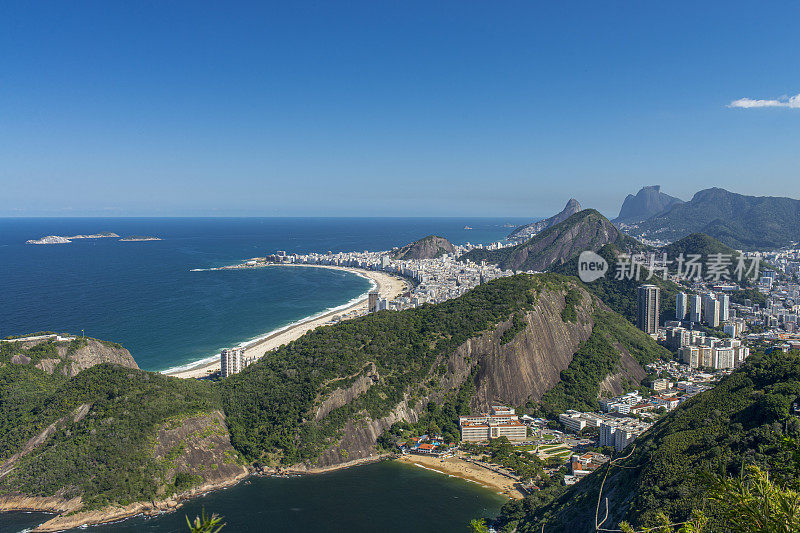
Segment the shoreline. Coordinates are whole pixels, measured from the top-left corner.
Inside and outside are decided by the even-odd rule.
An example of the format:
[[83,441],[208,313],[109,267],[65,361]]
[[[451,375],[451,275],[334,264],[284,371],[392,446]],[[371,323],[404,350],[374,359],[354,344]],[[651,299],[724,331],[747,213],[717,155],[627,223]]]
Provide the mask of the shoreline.
[[485,488],[510,499],[523,499],[524,495],[518,487],[519,482],[515,480],[469,462],[463,460],[457,456],[444,458],[412,454],[399,456],[398,461],[439,473],[445,475],[459,478],[466,481],[477,484]]
[[417,455],[399,455],[392,453],[383,453],[376,455],[325,467],[306,468],[295,465],[279,469],[268,469],[260,473],[252,469],[215,484],[206,484],[163,500],[144,502],[134,502],[125,506],[114,506],[86,511],[78,511],[79,499],[66,501],[56,498],[20,496],[21,504],[12,503],[15,498],[0,498],[0,517],[5,512],[44,513],[53,515],[29,531],[34,532],[53,532],[67,529],[97,526],[122,522],[140,516],[148,518],[177,511],[186,503],[210,493],[231,488],[253,477],[280,477],[285,474],[292,476],[315,476],[385,461],[395,461],[466,481],[510,499],[521,499],[525,496],[513,485],[512,480],[454,457],[442,459],[438,457]]
[[[331,265],[287,264],[283,265],[267,265],[253,268],[282,267],[313,268],[324,268],[352,273],[370,281],[373,285],[368,291],[341,305],[304,318],[237,345],[245,348],[244,357],[261,357],[265,353],[297,339],[307,332],[319,326],[326,325],[337,315],[345,315],[361,310],[366,310],[369,292],[377,290],[381,298],[391,299],[408,290],[410,281],[382,271],[365,270],[353,267],[343,267]],[[219,354],[195,362],[161,371],[165,375],[183,378],[203,378],[220,370]],[[235,269],[223,267],[219,269]]]

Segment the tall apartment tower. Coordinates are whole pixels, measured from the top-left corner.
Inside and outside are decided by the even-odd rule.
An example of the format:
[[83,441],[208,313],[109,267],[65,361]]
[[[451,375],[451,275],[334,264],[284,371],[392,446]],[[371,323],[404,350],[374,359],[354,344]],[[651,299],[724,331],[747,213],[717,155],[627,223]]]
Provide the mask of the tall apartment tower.
[[700,295],[690,295],[690,303],[691,307],[690,314],[690,321],[696,323],[700,323],[702,319],[702,299]]
[[659,318],[660,291],[658,287],[654,285],[647,284],[640,286],[637,290],[637,309],[638,313],[637,320],[637,327],[648,334],[654,334],[658,332]]
[[704,309],[703,316],[705,323],[711,327],[718,327],[720,323],[720,301],[716,299],[712,294],[705,297],[703,305]]
[[725,293],[724,293],[719,295],[720,307],[720,322],[727,322],[730,318],[730,295]]
[[377,291],[371,291],[368,296],[368,313],[375,313],[378,309],[378,305],[379,295]]
[[225,378],[229,376],[240,372],[243,368],[242,361],[242,354],[243,350],[240,348],[232,348],[230,349],[223,349],[220,354],[221,372],[221,377]]
[[689,300],[687,294],[684,292],[679,292],[676,298],[676,320],[683,321],[686,317],[688,310],[688,304]]

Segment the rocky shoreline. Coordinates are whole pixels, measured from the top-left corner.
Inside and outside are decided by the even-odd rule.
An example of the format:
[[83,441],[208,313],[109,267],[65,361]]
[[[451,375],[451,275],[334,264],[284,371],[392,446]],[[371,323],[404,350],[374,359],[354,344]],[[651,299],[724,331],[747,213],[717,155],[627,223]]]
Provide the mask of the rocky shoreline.
[[81,499],[64,500],[57,497],[11,496],[0,496],[0,513],[9,512],[37,512],[52,513],[56,515],[30,531],[34,533],[55,532],[86,526],[92,526],[116,522],[137,516],[153,517],[163,513],[175,512],[186,502],[214,491],[232,487],[252,476],[271,477],[278,477],[322,474],[390,459],[397,458],[396,454],[385,453],[370,457],[359,459],[325,467],[309,467],[301,463],[285,468],[265,468],[258,470],[250,467],[246,471],[219,482],[203,484],[181,494],[162,500],[147,502],[138,502],[125,506],[114,506],[88,511],[80,511]]

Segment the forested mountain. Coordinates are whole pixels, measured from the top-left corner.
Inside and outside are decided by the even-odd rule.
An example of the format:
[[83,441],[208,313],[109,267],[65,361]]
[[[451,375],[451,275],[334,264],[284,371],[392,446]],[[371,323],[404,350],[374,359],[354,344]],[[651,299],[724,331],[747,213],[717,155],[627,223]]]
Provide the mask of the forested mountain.
[[636,195],[628,195],[625,199],[619,213],[618,217],[613,221],[616,223],[622,222],[627,223],[640,222],[648,219],[667,210],[674,205],[683,203],[683,200],[666,194],[660,191],[660,185],[643,187]]
[[594,209],[586,209],[547,229],[521,244],[496,250],[475,249],[461,256],[461,260],[470,260],[478,264],[484,260],[505,269],[543,271],[565,263],[585,250],[598,250],[607,244],[613,243],[624,249],[637,249],[642,246],[631,238],[624,235],[607,219]]
[[613,531],[623,519],[638,528],[657,525],[657,514],[662,511],[675,523],[688,519],[693,509],[703,510],[710,520],[706,531],[712,532],[725,531],[718,520],[724,513],[720,503],[707,500],[709,475],[739,476],[747,466],[754,465],[766,471],[776,483],[797,487],[800,473],[796,440],[800,434],[800,422],[789,410],[800,394],[800,353],[775,351],[769,354],[755,354],[739,369],[713,389],[691,399],[659,421],[620,456],[624,458],[602,467],[552,501],[542,503],[542,499],[508,503],[498,523],[501,531],[517,531],[521,533],[560,532],[594,532],[600,495],[599,520],[605,515],[605,498],[608,498],[609,516],[603,527]]
[[446,239],[442,237],[434,235],[430,235],[419,240],[409,244],[399,249],[393,254],[394,258],[403,260],[420,259],[431,259],[439,257],[445,254],[451,254],[455,253],[455,247]]
[[642,365],[669,354],[649,337],[612,312],[571,278],[547,274],[514,276],[486,283],[457,299],[400,312],[380,312],[331,326],[321,327],[276,350],[242,372],[216,384],[174,378],[108,363],[97,364],[70,377],[58,372],[50,374],[32,364],[34,357],[22,343],[7,343],[0,358],[0,509],[44,509],[60,513],[47,527],[58,529],[175,507],[177,499],[240,479],[255,465],[301,469],[337,465],[381,453],[378,438],[396,424],[437,425],[448,439],[458,440],[457,415],[482,411],[496,400],[517,406],[542,402],[542,409],[557,410],[570,405],[595,407],[600,389],[615,394],[644,377]]
[[509,234],[508,239],[526,239],[540,232],[565,220],[576,213],[580,212],[582,208],[579,202],[572,197],[567,203],[564,209],[560,212],[548,218],[535,222],[521,226],[517,228]]
[[679,239],[693,233],[705,233],[736,249],[753,250],[776,249],[800,241],[800,200],[788,198],[747,196],[730,192],[720,188],[712,188],[697,192],[690,201],[677,205],[642,222],[632,231],[645,237],[670,241]]

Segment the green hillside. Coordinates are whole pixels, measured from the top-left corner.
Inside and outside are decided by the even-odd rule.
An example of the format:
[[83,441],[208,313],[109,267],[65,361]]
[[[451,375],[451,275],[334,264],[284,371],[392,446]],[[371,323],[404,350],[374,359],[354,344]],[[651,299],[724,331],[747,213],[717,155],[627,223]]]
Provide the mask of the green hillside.
[[[408,390],[421,397],[427,386],[436,386],[425,379],[437,358],[450,353],[469,338],[493,327],[519,310],[528,309],[535,300],[535,292],[545,280],[530,275],[501,279],[479,286],[462,297],[433,306],[426,306],[401,312],[383,312],[344,322],[333,327],[322,327],[277,350],[244,371],[223,381],[220,386],[234,446],[252,460],[278,460],[285,464],[314,460],[324,449],[335,443],[344,424],[364,410],[374,419],[385,415],[402,400]],[[370,363],[375,363],[381,380],[356,399],[315,423],[306,420],[320,390],[348,386]]]
[[797,487],[800,472],[795,446],[784,443],[784,437],[797,438],[800,433],[800,421],[790,413],[790,407],[800,394],[800,352],[783,353],[777,351],[770,354],[755,354],[739,369],[713,389],[689,400],[657,423],[620,457],[634,452],[617,466],[603,467],[550,502],[537,498],[507,505],[498,523],[503,531],[517,530],[521,533],[573,531],[578,532],[595,532],[595,515],[601,483],[607,472],[602,497],[609,499],[609,519],[605,526],[613,530],[623,519],[638,527],[654,526],[658,512],[665,512],[673,521],[683,521],[689,517],[693,509],[702,509],[712,519],[708,531],[719,531],[714,525],[720,514],[719,508],[709,504],[705,498],[709,487],[704,474],[740,475],[746,465],[755,465],[770,472],[771,479]]
[[32,495],[49,496],[59,492],[66,498],[82,496],[85,509],[99,508],[114,502],[124,505],[134,501],[146,501],[188,488],[197,479],[167,476],[172,466],[156,459],[153,452],[155,431],[169,421],[218,408],[219,404],[211,385],[193,380],[183,380],[106,363],[86,369],[70,380],[57,372],[52,375],[33,367],[6,362],[0,361],[0,452],[0,465],[30,439],[56,423],[56,429],[45,442],[17,461],[11,471],[0,479],[0,492],[19,492]]
[[641,244],[619,232],[616,227],[601,214],[593,209],[585,209],[571,216],[562,222],[548,228],[525,242],[515,246],[495,250],[475,249],[461,256],[460,260],[464,261],[469,260],[476,263],[483,261],[497,265],[504,269],[545,271],[559,266],[586,250],[596,251],[608,244],[616,244],[619,248],[635,250],[641,248]]

